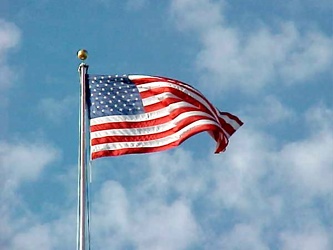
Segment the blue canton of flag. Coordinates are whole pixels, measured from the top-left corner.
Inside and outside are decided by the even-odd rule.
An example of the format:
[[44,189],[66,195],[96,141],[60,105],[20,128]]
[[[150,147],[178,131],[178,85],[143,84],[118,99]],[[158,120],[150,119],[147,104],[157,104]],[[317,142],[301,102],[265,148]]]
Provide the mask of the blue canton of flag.
[[138,90],[135,84],[129,80],[126,75],[122,76],[100,75],[89,75],[89,84],[88,97],[89,117],[90,119],[98,117],[108,116],[115,115],[133,115],[140,114],[144,113],[143,103]]

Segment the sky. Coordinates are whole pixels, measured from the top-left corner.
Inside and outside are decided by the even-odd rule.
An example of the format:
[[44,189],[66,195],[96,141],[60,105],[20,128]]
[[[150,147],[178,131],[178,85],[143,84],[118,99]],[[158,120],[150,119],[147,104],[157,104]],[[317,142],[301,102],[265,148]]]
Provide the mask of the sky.
[[39,0],[0,0],[0,243],[0,250],[66,250],[76,248],[79,94],[79,85],[77,50],[83,48],[88,50],[89,74],[142,74],[166,76],[186,82],[197,88],[216,106],[239,117],[245,124],[232,137],[226,151],[218,155],[214,154],[215,142],[205,133],[194,136],[175,149],[158,153],[96,159],[90,163],[90,198],[91,214],[90,227],[91,249],[166,250],[333,250],[333,4],[332,0],[249,1],[241,0],[97,0],[93,1]]

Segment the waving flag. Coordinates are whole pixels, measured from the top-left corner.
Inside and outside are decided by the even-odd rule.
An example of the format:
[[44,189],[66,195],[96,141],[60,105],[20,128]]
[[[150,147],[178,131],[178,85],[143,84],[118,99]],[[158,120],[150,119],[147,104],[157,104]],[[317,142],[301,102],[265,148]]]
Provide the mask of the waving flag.
[[191,86],[176,80],[163,77],[136,75],[113,76],[105,75],[88,75],[88,81],[89,87],[87,91],[90,125],[91,159],[108,156],[116,156],[126,154],[157,152],[175,147],[191,136],[204,131],[208,132],[217,141],[216,153],[224,151],[228,143],[229,138],[243,123],[235,116],[229,113],[219,111],[197,90]]

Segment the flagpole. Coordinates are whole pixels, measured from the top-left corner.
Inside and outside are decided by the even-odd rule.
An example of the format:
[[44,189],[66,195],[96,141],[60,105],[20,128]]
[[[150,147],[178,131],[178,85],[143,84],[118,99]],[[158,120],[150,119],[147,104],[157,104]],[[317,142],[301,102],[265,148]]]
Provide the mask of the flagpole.
[[[87,224],[86,219],[87,211],[86,213],[87,205],[87,195],[86,178],[87,180],[86,172],[87,174],[86,165],[86,124],[85,120],[86,102],[86,78],[88,67],[88,65],[83,62],[79,65],[80,81],[80,132],[79,167],[79,176],[78,207],[78,223],[77,227],[78,239],[78,250],[86,250],[86,228]],[[87,50],[79,50],[77,53],[78,58],[83,61],[87,58]]]

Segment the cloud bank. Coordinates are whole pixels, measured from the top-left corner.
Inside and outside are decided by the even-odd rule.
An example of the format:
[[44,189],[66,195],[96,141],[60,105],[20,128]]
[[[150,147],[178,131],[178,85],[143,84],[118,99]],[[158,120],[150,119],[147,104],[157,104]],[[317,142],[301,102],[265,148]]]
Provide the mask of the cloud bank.
[[[252,93],[262,89],[268,85],[277,84],[293,84],[307,82],[315,76],[328,70],[332,67],[333,57],[333,52],[331,48],[333,43],[332,37],[328,36],[316,29],[310,29],[305,32],[301,32],[293,21],[280,21],[275,30],[264,24],[253,30],[245,31],[238,27],[233,27],[228,24],[223,15],[223,1],[197,0],[199,1],[173,0],[171,6],[171,13],[177,25],[181,30],[193,33],[199,40],[201,47],[196,58],[196,66],[203,75],[202,79],[210,79],[209,84],[216,92],[232,88]],[[207,84],[207,80],[202,80]]]
[[21,33],[18,27],[14,24],[10,22],[8,22],[2,19],[0,19],[0,90],[3,90],[7,88],[12,84],[12,80],[14,76],[13,72],[9,65],[8,64],[7,60],[7,56],[10,50],[14,48],[18,45],[20,41]]

